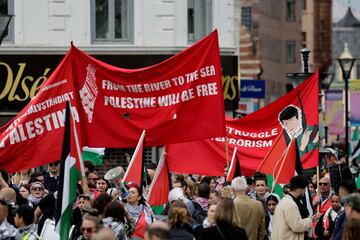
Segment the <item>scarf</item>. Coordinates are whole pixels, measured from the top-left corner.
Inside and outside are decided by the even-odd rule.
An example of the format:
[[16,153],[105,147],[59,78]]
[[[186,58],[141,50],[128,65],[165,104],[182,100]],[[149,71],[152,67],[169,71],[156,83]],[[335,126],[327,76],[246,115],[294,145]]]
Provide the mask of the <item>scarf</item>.
[[31,193],[28,198],[29,206],[34,207],[38,205],[42,198],[38,198],[34,197]]
[[203,210],[208,211],[209,205],[209,200],[207,198],[197,197],[199,198],[195,198],[193,201],[200,205]]
[[131,204],[127,203],[125,206],[125,208],[127,211],[130,217],[131,216],[136,222],[137,220],[140,216],[144,207],[143,206],[142,204],[136,205],[138,206],[133,207]]

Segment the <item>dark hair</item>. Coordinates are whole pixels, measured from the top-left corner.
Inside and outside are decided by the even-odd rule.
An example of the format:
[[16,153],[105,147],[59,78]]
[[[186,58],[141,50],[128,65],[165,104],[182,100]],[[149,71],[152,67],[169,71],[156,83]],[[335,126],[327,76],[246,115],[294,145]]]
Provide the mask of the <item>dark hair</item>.
[[345,197],[344,197],[343,201],[345,205],[346,204],[349,205],[352,209],[359,213],[360,213],[360,194],[358,193],[353,193]]
[[99,214],[102,214],[104,211],[107,205],[108,204],[112,201],[112,197],[108,194],[107,193],[103,193],[96,197],[93,202],[92,207],[98,210]]
[[103,177],[100,178],[99,177],[97,181],[101,180],[105,181],[107,185],[107,189],[111,187],[110,184],[110,182]]
[[153,239],[153,237],[155,237],[162,240],[171,240],[171,236],[170,231],[163,228],[155,227],[151,228],[150,227],[147,231],[148,233],[149,239]]
[[277,203],[279,203],[279,199],[275,196],[273,195],[269,195],[266,199],[266,203],[268,203],[268,201],[272,200],[276,202]]
[[9,176],[6,170],[2,169],[0,169],[0,172],[2,177],[7,184],[9,181]]
[[134,183],[131,183],[127,185],[127,189],[129,190],[130,188],[134,188],[136,189],[138,193],[140,198],[139,203],[140,204],[141,204],[145,205],[146,201],[143,196],[142,193],[142,189],[139,185]]
[[282,110],[279,116],[279,120],[282,122],[284,121],[282,120],[287,120],[293,117],[294,116],[296,116],[296,118],[300,118],[298,116],[298,110],[293,106],[287,106],[286,108]]
[[93,164],[94,163],[88,160],[84,160],[84,167],[88,169],[87,175],[89,173],[95,172],[95,165]]
[[111,217],[116,221],[120,221],[118,222],[124,223],[126,222],[125,215],[126,215],[125,210],[122,204],[117,201],[112,201],[114,202],[109,203],[106,208],[105,211],[105,217]]
[[19,206],[16,211],[16,214],[18,214],[18,216],[23,218],[25,225],[29,225],[33,223],[34,221],[34,209],[31,207],[25,204],[20,206]]
[[210,176],[206,176],[202,178],[200,182],[201,183],[206,183],[210,185],[211,184],[211,180],[215,178],[212,177]]
[[265,174],[261,172],[255,172],[253,176],[254,181],[255,185],[257,180],[261,180],[265,181],[265,182],[267,186],[267,178],[266,174]]
[[293,191],[300,188],[301,189],[305,189],[307,187],[308,183],[308,181],[302,176],[293,176],[295,177],[291,178],[290,183],[290,191]]
[[32,173],[30,177],[29,184],[34,183],[32,182],[37,182],[40,181],[36,178],[44,175],[43,172],[38,171],[33,173]]
[[339,187],[340,189],[340,187],[345,189],[349,194],[354,192],[357,189],[356,184],[354,181],[349,179],[347,179],[343,180],[340,184]]
[[251,185],[254,184],[254,181],[252,177],[246,176],[245,177],[247,185]]
[[209,184],[205,183],[200,183],[198,187],[198,193],[199,197],[205,198],[209,198],[210,192],[210,188]]

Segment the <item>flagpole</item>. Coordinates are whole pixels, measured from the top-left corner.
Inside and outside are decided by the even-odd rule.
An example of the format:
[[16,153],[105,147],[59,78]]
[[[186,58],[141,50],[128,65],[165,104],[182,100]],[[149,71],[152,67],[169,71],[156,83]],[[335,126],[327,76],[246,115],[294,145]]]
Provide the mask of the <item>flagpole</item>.
[[225,145],[226,159],[227,168],[229,169],[229,164],[230,166],[229,160],[228,153],[229,155],[228,144],[228,139],[229,138],[225,137],[226,141],[225,140]]
[[[317,178],[316,176],[317,182],[317,196],[319,200],[320,200],[319,193],[319,176],[320,172],[319,167],[319,163],[316,170],[317,170]],[[317,206],[317,212],[321,211],[320,210],[320,202],[319,203]]]
[[[283,153],[281,160],[282,158],[282,161],[280,167],[280,168],[276,177],[277,178],[274,178],[273,184],[271,192],[272,194],[275,189],[276,184],[278,180],[280,173],[283,167],[285,161],[285,157],[283,157],[287,155],[292,143],[293,140],[294,142],[294,138],[290,143],[286,149],[284,155]],[[275,175],[275,170],[277,165],[278,165],[279,162],[278,162],[275,167],[274,169],[274,173]]]
[[233,153],[231,161],[230,166],[228,169],[228,173],[226,177],[226,180],[229,181],[229,177],[232,171],[232,169],[234,166],[235,159],[237,150],[237,149],[235,146]]

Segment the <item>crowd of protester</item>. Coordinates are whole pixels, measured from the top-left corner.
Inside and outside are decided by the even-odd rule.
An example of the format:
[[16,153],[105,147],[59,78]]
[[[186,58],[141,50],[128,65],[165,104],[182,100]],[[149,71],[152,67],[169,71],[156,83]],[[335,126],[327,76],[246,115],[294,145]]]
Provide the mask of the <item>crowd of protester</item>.
[[[332,239],[337,240],[360,239],[360,194],[354,181],[359,174],[359,168],[356,161],[347,170],[331,148],[325,156],[326,164],[320,175],[312,177],[296,176],[291,179],[288,184],[282,185],[282,191],[279,195],[271,191],[266,174],[257,172],[252,176],[235,177],[232,181],[226,181],[227,167],[224,168],[224,177],[199,176],[183,174],[172,174],[172,188],[169,192],[167,204],[156,211],[146,202],[148,189],[132,183],[124,184],[120,180],[108,181],[102,176],[98,176],[91,162],[86,161],[86,178],[79,182],[76,201],[73,206],[73,226],[70,232],[70,239],[103,239],[124,240],[135,239],[158,240],[206,240],[217,239],[221,240],[238,239],[260,240],[295,239]],[[0,186],[0,239],[41,239],[47,219],[55,220],[59,182],[60,162],[49,163],[47,171],[39,172],[32,169],[24,170],[11,175],[1,169]],[[148,174],[148,185],[153,174]]]

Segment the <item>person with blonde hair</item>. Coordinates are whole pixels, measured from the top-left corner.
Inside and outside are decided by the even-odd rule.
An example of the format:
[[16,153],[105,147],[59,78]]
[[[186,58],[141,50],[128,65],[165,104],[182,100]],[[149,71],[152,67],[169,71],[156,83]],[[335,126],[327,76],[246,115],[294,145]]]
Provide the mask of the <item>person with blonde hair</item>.
[[240,220],[235,210],[235,206],[233,200],[226,198],[218,202],[215,214],[215,219],[216,225],[208,228],[204,228],[200,234],[199,240],[229,240],[233,239],[242,240],[248,240],[247,235],[244,229],[239,227]]
[[17,186],[19,188],[23,185],[29,183],[31,175],[33,172],[33,170],[31,169],[24,169],[26,170],[22,170],[18,172],[17,172],[13,175],[11,180],[13,184]]

